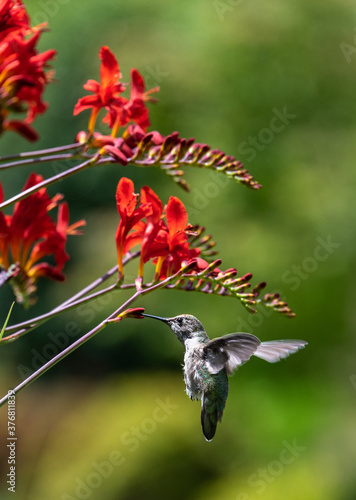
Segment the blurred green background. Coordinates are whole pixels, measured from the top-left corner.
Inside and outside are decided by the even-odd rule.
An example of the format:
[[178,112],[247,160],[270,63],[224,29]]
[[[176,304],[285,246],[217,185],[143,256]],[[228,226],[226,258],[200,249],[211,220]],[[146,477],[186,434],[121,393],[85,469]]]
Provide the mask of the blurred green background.
[[[131,66],[143,73],[149,88],[160,84],[159,104],[150,108],[152,127],[165,135],[177,129],[183,137],[193,137],[240,159],[264,188],[257,193],[208,171],[186,169],[193,190],[185,194],[158,169],[111,166],[89,170],[54,186],[50,193],[63,192],[71,207],[71,219],[87,218],[85,236],[69,239],[70,260],[66,267],[67,281],[63,284],[39,283],[39,302],[28,313],[15,306],[12,321],[16,322],[48,310],[77,291],[116,264],[114,236],[118,219],[114,199],[116,185],[122,174],[134,179],[136,190],[147,183],[166,201],[170,195],[179,196],[187,205],[191,222],[204,225],[218,243],[224,268],[236,267],[241,274],[252,271],[256,282],[267,280],[270,291],[280,290],[297,315],[294,320],[264,311],[250,315],[233,299],[163,290],[136,304],[153,314],[171,316],[185,312],[200,317],[211,337],[237,331],[249,331],[264,340],[299,337],[309,342],[308,349],[274,366],[254,358],[230,380],[230,394],[222,422],[212,443],[206,443],[200,430],[200,404],[186,398],[181,368],[183,348],[164,325],[146,321],[125,321],[102,332],[17,396],[17,498],[29,500],[62,499],[123,500],[148,499],[227,500],[268,499],[344,500],[356,498],[356,420],[355,307],[356,111],[355,88],[356,66],[356,4],[350,0],[327,0],[315,3],[304,0],[249,1],[245,0],[150,2],[32,0],[27,6],[34,24],[48,20],[50,31],[41,38],[41,49],[54,48],[59,52],[54,65],[58,81],[47,88],[48,112],[34,123],[42,138],[35,149],[70,143],[78,130],[86,128],[89,112],[72,118],[72,111],[87,78],[99,79],[98,48],[107,44],[119,59],[124,81],[128,81]],[[58,349],[55,344],[67,345],[117,308],[126,295],[118,294],[47,323],[44,327],[1,349],[1,395],[21,381],[26,373],[48,360]],[[27,167],[0,174],[6,197],[19,191],[32,169]],[[2,138],[1,155],[33,148],[23,139],[9,135]],[[2,435],[1,452],[2,470],[7,473],[6,409],[0,413]],[[13,296],[3,289],[0,296],[1,318],[5,317]],[[45,165],[36,170],[47,177],[67,165]],[[9,499],[3,474],[1,497]]]

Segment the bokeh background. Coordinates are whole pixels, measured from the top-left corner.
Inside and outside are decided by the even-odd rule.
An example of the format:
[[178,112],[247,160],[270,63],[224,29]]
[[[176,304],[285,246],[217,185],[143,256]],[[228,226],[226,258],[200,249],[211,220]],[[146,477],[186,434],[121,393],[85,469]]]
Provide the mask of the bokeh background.
[[[86,217],[85,236],[69,239],[70,260],[66,268],[67,280],[64,284],[40,283],[38,304],[27,312],[16,306],[11,320],[16,322],[54,307],[116,264],[114,236],[118,219],[114,199],[115,187],[122,174],[133,178],[137,190],[147,183],[165,200],[172,194],[186,202],[191,222],[204,224],[217,242],[224,268],[237,267],[240,273],[253,272],[255,283],[266,280],[270,291],[280,291],[297,314],[295,320],[264,311],[252,316],[235,300],[169,290],[150,295],[137,304],[158,315],[194,314],[201,319],[211,337],[246,330],[265,340],[301,337],[310,343],[306,350],[274,366],[254,358],[230,380],[230,394],[222,422],[212,443],[205,442],[200,429],[200,404],[191,402],[185,394],[181,368],[183,349],[165,325],[151,321],[126,321],[106,329],[17,396],[17,498],[29,500],[61,499],[124,500],[146,499],[229,500],[266,499],[347,500],[356,498],[356,418],[355,307],[356,111],[355,88],[356,66],[356,4],[351,0],[293,1],[201,0],[172,2],[136,0],[130,2],[33,0],[27,4],[33,23],[48,21],[51,30],[42,37],[41,49],[54,48],[59,51],[54,65],[58,81],[47,88],[48,112],[35,123],[41,137],[36,149],[70,143],[78,130],[86,128],[89,113],[73,118],[72,111],[86,80],[99,77],[98,50],[105,43],[117,56],[126,82],[131,67],[137,67],[151,87],[160,84],[159,104],[150,108],[152,127],[165,135],[175,130],[238,157],[264,187],[256,192],[204,170],[186,169],[193,190],[187,195],[158,169],[111,166],[89,170],[54,186],[50,193],[63,192],[70,205],[72,221]],[[1,395],[56,353],[56,344],[67,345],[117,308],[126,295],[120,293],[52,321],[18,341],[0,348]],[[20,190],[32,168],[26,167],[0,174],[7,197]],[[2,498],[8,498],[4,476],[8,472],[6,442],[6,408],[1,411]],[[1,139],[1,155],[33,148],[23,139],[8,135]],[[0,307],[3,320],[13,297],[2,289]],[[62,170],[66,165],[45,165],[36,170],[46,176]],[[273,118],[284,112],[284,122]]]

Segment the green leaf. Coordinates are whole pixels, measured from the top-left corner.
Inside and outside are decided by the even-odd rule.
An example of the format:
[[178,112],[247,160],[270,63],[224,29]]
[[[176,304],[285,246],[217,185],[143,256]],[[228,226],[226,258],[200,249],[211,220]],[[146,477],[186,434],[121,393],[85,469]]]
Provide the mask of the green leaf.
[[7,325],[10,318],[11,313],[15,302],[13,302],[8,313],[7,317],[0,333],[0,340],[1,340],[5,331]]

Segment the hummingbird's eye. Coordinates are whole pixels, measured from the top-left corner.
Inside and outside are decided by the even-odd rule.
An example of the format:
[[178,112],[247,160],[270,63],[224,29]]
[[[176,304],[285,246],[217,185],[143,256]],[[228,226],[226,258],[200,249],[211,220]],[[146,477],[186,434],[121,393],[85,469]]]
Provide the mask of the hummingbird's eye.
[[177,321],[179,325],[182,325],[183,321],[183,318],[179,317],[178,319],[177,317]]

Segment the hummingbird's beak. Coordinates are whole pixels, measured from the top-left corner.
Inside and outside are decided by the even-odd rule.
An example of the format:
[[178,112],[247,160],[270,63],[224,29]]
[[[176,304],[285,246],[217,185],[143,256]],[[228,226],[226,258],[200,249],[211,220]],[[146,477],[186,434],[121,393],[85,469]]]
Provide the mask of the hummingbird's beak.
[[168,321],[167,318],[156,316],[147,314],[143,314],[142,312],[142,316],[143,316],[155,319],[160,320],[164,322],[167,322]]

